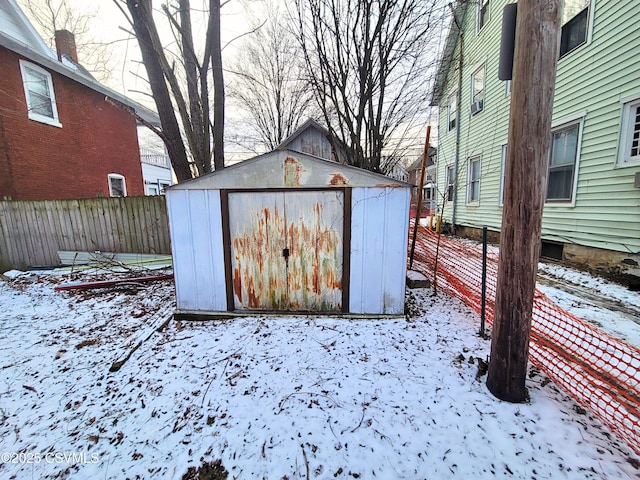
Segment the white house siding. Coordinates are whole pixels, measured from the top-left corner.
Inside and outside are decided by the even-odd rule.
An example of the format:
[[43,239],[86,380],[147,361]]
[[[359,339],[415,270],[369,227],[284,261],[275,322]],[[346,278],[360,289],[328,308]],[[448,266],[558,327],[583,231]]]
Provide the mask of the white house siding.
[[[640,165],[617,167],[617,159],[621,125],[622,99],[635,95],[640,97],[640,26],[640,2],[633,0],[614,2],[594,0],[592,4],[593,23],[589,42],[559,60],[552,122],[556,123],[584,114],[582,141],[579,146],[577,191],[572,204],[547,203],[544,210],[542,229],[543,239],[632,253],[640,252],[640,189],[634,187],[634,176]],[[506,84],[497,78],[502,10],[507,1],[491,1],[490,21],[479,34],[475,35],[475,8],[470,7],[464,20],[464,62],[462,80],[462,99],[457,120],[461,122],[457,201],[455,224],[474,227],[487,226],[495,231],[500,229],[502,209],[499,205],[502,145],[507,143],[510,98],[506,93]],[[457,49],[440,100],[438,167],[439,194],[443,194],[446,188],[444,183],[446,166],[455,163],[456,130],[447,131],[446,97],[456,88],[458,79]],[[467,159],[474,154],[481,154],[480,201],[473,205],[466,205]],[[486,66],[484,111],[471,117],[470,112],[471,74],[484,61]],[[453,213],[452,202],[445,202],[444,220],[450,221]]]
[[220,190],[170,190],[167,195],[167,205],[170,221],[176,292],[177,309],[187,311],[227,311],[224,252],[224,247],[222,234],[220,194]]
[[372,187],[370,188],[354,188],[352,192],[350,280],[349,291],[349,312],[354,313],[379,313],[393,315],[404,314],[404,280],[406,276],[406,250],[409,212],[410,188],[398,188]]
[[[43,43],[37,37],[34,30],[25,31],[25,27],[23,22],[26,18],[25,16],[21,19],[15,17],[24,15],[16,10],[18,8],[13,0],[10,2],[6,0],[2,0],[0,3],[0,31],[9,36],[10,36],[24,44],[38,49],[42,49]],[[39,44],[35,45],[36,41]]]
[[173,183],[172,179],[171,170],[168,168],[142,162],[142,169],[143,179],[145,186],[145,194],[148,186],[153,186],[158,188],[158,193],[161,193],[161,185],[170,185]]

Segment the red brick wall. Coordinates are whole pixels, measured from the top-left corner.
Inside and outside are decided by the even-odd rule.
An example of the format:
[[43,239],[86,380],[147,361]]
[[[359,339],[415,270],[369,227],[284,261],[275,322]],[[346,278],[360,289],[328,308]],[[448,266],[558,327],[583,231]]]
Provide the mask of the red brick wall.
[[59,118],[62,128],[28,119],[18,55],[0,46],[0,166],[0,200],[7,196],[15,200],[23,200],[91,198],[99,195],[109,197],[108,174],[115,173],[125,177],[128,196],[144,195],[144,188],[137,135],[136,122],[133,115],[105,100],[105,96],[54,72],[51,72]]

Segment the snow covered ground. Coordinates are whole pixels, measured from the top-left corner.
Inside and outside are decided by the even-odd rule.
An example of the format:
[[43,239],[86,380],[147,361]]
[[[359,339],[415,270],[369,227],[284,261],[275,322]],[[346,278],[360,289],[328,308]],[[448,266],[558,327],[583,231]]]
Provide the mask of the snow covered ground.
[[[497,400],[488,391],[479,366],[489,355],[489,341],[478,337],[478,317],[455,299],[423,289],[408,292],[409,319],[357,320],[299,317],[256,317],[204,322],[171,322],[160,332],[151,333],[173,307],[173,284],[165,282],[108,290],[71,293],[54,292],[53,286],[68,279],[53,274],[28,274],[0,278],[0,479],[68,478],[73,479],[181,479],[188,469],[219,459],[231,478],[246,479],[469,479],[498,478],[529,479],[640,479],[640,461],[636,455],[538,371],[530,370],[530,403],[514,405]],[[134,344],[151,335],[117,372],[108,371],[114,361],[122,359]],[[550,288],[544,292],[575,309],[585,305]],[[640,335],[636,327],[615,326],[638,346]],[[598,284],[605,295],[622,296],[613,285]],[[638,302],[639,293],[631,293],[625,302]]]
[[640,348],[640,293],[631,291],[627,288],[606,280],[574,269],[551,263],[540,263],[539,270],[543,277],[542,281],[546,278],[559,281],[569,288],[564,290],[556,287],[538,283],[538,288],[563,309],[584,320],[588,321],[611,334],[618,337],[635,346]]

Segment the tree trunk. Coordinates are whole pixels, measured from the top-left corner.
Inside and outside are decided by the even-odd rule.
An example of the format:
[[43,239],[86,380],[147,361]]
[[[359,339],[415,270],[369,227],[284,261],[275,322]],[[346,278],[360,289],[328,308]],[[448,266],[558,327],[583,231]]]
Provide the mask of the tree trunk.
[[551,118],[558,49],[560,10],[560,0],[519,0],[517,9],[516,42],[515,47],[504,199],[496,298],[487,386],[496,397],[511,402],[524,402],[528,397],[525,384],[533,303],[541,241],[541,223],[551,142]]
[[212,47],[212,70],[213,76],[214,98],[213,127],[213,154],[215,171],[224,168],[224,105],[225,99],[221,49],[220,24],[220,0],[211,0],[211,9],[209,14],[213,16]]
[[153,23],[151,1],[127,0],[127,5],[133,21],[133,26],[141,51],[143,60],[149,80],[150,86],[162,125],[162,138],[166,146],[170,160],[178,181],[182,181],[192,178],[191,170],[172,102],[170,93],[166,84],[160,60],[154,46],[151,29],[155,27]]

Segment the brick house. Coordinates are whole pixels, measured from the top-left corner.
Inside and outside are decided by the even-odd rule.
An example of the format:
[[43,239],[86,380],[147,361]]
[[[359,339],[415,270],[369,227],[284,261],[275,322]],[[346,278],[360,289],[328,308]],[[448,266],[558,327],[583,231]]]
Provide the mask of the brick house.
[[14,0],[0,2],[0,147],[0,199],[29,200],[89,198],[100,196],[124,196],[145,195],[137,130],[138,120],[158,125],[158,116],[138,104],[100,84],[78,63],[73,36],[67,31],[56,32],[57,53],[49,49],[22,12]]

